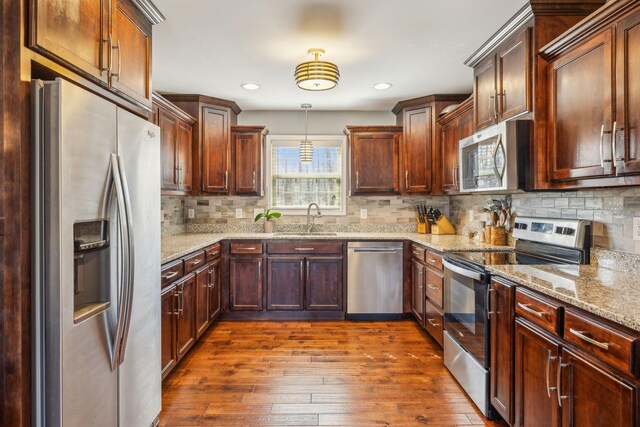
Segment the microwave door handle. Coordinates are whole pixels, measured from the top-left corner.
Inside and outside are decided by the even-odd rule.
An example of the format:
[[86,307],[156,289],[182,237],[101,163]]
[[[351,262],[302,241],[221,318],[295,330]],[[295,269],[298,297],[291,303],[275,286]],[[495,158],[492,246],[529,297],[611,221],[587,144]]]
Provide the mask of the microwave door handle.
[[458,266],[451,263],[444,258],[442,261],[444,268],[454,272],[468,278],[479,281],[483,281],[483,274],[466,269]]
[[[493,160],[493,165],[494,173],[501,183],[502,182],[505,170],[506,164],[505,166],[506,160],[506,155],[503,143],[502,142],[502,136],[503,135],[499,134],[492,156]],[[504,159],[501,172],[498,170],[497,161],[497,154],[500,147]]]

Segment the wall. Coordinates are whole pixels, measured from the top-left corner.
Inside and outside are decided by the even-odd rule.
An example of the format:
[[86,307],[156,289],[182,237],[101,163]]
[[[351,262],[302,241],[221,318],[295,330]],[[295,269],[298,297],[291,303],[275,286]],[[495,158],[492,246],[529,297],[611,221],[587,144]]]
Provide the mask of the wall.
[[[310,109],[308,115],[308,133],[319,135],[342,135],[346,125],[396,125],[396,117],[389,111],[316,111]],[[298,111],[243,111],[238,117],[238,125],[265,125],[271,135],[289,135],[304,134],[305,124],[305,115],[304,110]]]
[[[594,241],[594,246],[609,249],[640,254],[640,241],[634,241],[632,237],[633,217],[640,216],[640,187],[564,192],[538,192],[522,194],[513,194],[513,207],[512,212],[517,215],[545,217],[553,217],[586,219],[594,221],[593,233]],[[477,229],[477,222],[470,223],[468,211],[481,212],[488,198],[503,198],[505,195],[464,195],[450,197],[450,209],[453,221],[458,225],[458,231],[462,232],[463,228]]]

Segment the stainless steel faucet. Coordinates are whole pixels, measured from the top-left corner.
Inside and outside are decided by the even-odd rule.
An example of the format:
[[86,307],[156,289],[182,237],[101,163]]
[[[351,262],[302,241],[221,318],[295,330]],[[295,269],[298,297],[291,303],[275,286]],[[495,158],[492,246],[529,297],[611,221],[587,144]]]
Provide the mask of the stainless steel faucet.
[[[322,215],[318,205],[315,203],[310,203],[307,210],[307,233],[311,233],[312,232],[315,225],[315,218],[318,217],[322,217]],[[313,216],[311,216],[311,210],[312,206],[316,206],[317,214]]]

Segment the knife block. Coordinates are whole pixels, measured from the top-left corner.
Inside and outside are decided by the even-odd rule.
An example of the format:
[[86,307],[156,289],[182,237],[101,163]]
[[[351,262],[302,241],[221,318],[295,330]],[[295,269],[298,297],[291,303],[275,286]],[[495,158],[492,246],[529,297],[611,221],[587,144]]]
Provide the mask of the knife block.
[[430,226],[428,222],[423,223],[417,222],[416,226],[417,230],[417,233],[422,234],[429,234],[430,232]]
[[451,222],[445,216],[441,216],[431,228],[431,233],[435,235],[447,235],[456,234],[455,228]]

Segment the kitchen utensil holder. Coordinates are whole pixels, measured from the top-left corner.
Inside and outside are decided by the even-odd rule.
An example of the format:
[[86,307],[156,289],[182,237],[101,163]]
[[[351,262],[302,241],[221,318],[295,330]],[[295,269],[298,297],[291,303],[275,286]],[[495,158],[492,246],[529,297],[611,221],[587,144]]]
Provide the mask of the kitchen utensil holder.
[[507,244],[506,239],[506,230],[504,226],[492,226],[491,229],[491,237],[490,241],[492,245],[501,245],[503,246]]

